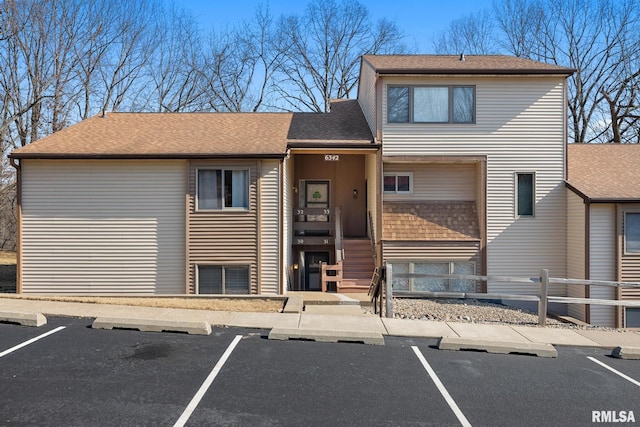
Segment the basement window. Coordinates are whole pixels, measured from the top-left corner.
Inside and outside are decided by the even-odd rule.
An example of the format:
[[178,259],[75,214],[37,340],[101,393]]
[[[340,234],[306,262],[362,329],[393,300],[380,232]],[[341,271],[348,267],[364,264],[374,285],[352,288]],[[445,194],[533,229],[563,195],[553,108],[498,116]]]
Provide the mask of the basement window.
[[249,266],[202,265],[197,265],[197,282],[199,294],[249,294]]
[[414,292],[426,291],[429,292],[475,292],[475,280],[464,280],[441,278],[422,278],[418,277],[406,278],[398,278],[394,276],[397,274],[422,274],[447,275],[451,274],[462,275],[475,275],[475,263],[470,261],[444,261],[440,262],[404,262],[392,263],[392,290],[395,292],[401,291]]

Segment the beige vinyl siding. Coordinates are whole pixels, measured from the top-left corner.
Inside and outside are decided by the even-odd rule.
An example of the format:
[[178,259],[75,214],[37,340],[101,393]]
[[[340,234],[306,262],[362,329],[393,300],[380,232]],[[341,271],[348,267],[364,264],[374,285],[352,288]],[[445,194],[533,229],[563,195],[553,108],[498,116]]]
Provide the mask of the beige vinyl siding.
[[[566,255],[564,167],[565,163],[564,128],[565,122],[564,79],[560,77],[478,77],[386,78],[385,84],[476,85],[476,123],[463,125],[439,124],[386,124],[386,89],[383,90],[382,112],[384,119],[383,155],[388,156],[430,155],[435,156],[486,156],[487,275],[530,277],[539,276],[541,268],[548,268],[552,277],[564,277],[566,273]],[[535,218],[516,218],[515,211],[515,172],[535,172]],[[502,292],[529,293],[530,289],[523,285],[488,283],[488,292]],[[556,287],[551,292],[563,294],[565,287]]]
[[[567,191],[567,277],[575,279],[585,279],[586,244],[585,235],[585,205],[583,199],[571,191]],[[568,314],[573,317],[586,322],[585,306],[576,304],[568,304]],[[568,285],[567,296],[582,298],[586,297],[585,287],[576,285]]]
[[[616,281],[616,210],[614,204],[590,204],[590,275],[589,280],[599,280]],[[615,308],[610,306],[590,305],[590,324],[600,326],[615,326]],[[590,297],[598,299],[615,299],[615,289],[610,287],[590,286]]]
[[384,194],[384,201],[422,200],[455,201],[475,201],[476,193],[476,179],[475,164],[464,165],[460,164],[452,164],[448,165],[442,164],[401,164],[385,163],[383,167],[383,173],[410,172],[413,177],[413,194]]
[[[383,259],[385,263],[402,262],[453,261],[469,261],[474,262],[476,274],[479,275],[482,270],[480,251],[480,242],[467,241],[465,242],[383,242]],[[481,292],[481,284],[477,282],[476,291]]]
[[[190,291],[196,292],[196,265],[202,264],[219,265],[239,265],[248,266],[250,270],[250,293],[257,293],[257,251],[258,233],[257,210],[257,193],[258,161],[208,160],[190,161],[189,171],[188,216],[188,258]],[[249,170],[249,210],[224,209],[215,211],[195,211],[196,170],[202,168],[221,169],[236,168]]]
[[367,63],[363,61],[361,66],[360,77],[358,84],[358,101],[373,135],[376,136],[376,74],[374,69]]
[[142,160],[119,161],[103,160],[22,160],[22,276],[24,293],[70,294],[114,294],[119,293],[154,294],[185,294],[185,212],[186,162]]
[[278,294],[280,282],[280,203],[280,162],[263,160],[261,164],[260,186],[260,246],[259,281],[261,294]]
[[284,294],[288,290],[292,288],[294,280],[293,275],[293,253],[292,249],[293,229],[293,211],[295,200],[294,185],[294,154],[284,159],[283,166],[282,189],[283,195],[282,242],[284,242],[283,278],[282,276]]
[[[621,280],[628,282],[640,282],[640,254],[625,254],[623,249],[622,251],[621,264]],[[625,204],[619,215],[619,230],[621,230],[622,239],[624,239],[624,212],[640,212],[640,204]],[[626,300],[640,300],[640,288],[621,288],[621,299]]]

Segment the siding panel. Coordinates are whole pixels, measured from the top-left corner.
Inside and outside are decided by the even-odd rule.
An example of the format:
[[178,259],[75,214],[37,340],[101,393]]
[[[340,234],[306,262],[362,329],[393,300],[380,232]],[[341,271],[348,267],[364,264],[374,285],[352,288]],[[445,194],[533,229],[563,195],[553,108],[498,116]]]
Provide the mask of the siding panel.
[[23,165],[23,228],[22,237],[23,293],[84,294],[131,293],[154,294],[185,294],[185,213],[186,163],[182,161],[24,160]]
[[[383,90],[383,156],[409,156],[413,155],[436,156],[486,156],[487,275],[534,277],[539,275],[542,268],[548,268],[552,277],[566,277],[566,200],[564,184],[565,147],[564,132],[564,79],[559,77],[521,77],[499,78],[477,77],[385,78],[385,84],[472,84],[476,86],[476,123],[471,125],[401,124],[386,124],[386,90]],[[536,172],[535,218],[518,218],[515,214],[515,172]],[[528,289],[516,284],[488,283],[488,292],[530,293]],[[564,286],[551,291],[556,294],[564,294]]]
[[279,294],[280,273],[280,223],[279,219],[280,215],[280,196],[279,185],[280,181],[278,161],[262,161],[261,167],[260,188],[260,265],[259,269],[260,279],[260,294]]
[[464,165],[449,164],[451,165],[437,164],[425,165],[384,163],[384,173],[409,172],[413,174],[413,193],[408,195],[398,194],[384,194],[384,201],[418,200],[459,201],[475,201],[476,193],[476,173],[474,164]]
[[[616,215],[615,204],[591,204],[590,209],[590,280],[603,280],[616,281]],[[599,326],[615,326],[615,307],[592,305],[590,309],[590,323]],[[610,287],[590,286],[590,298],[607,299],[615,299],[615,289]]]
[[[567,191],[567,277],[575,279],[585,279],[585,263],[586,259],[585,242],[585,204],[581,198],[571,191]],[[585,305],[568,304],[568,314],[573,317],[586,322]],[[569,285],[566,294],[570,297],[584,298],[586,295],[585,286]]]

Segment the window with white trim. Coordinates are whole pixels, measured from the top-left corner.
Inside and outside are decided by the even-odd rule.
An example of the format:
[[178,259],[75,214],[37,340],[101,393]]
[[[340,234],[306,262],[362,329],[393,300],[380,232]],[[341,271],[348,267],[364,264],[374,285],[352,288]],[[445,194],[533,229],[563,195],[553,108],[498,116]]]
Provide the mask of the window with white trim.
[[399,273],[402,274],[428,274],[447,275],[451,274],[462,275],[475,275],[475,263],[471,261],[447,261],[437,262],[434,261],[430,262],[392,262],[392,287],[393,291],[403,291],[416,292],[420,291],[443,292],[475,292],[475,280],[465,280],[441,278],[421,278],[417,277],[409,278],[398,278],[394,276]]
[[387,86],[387,123],[437,123],[470,124],[475,123],[475,111],[476,105],[475,86]]
[[640,212],[626,212],[624,220],[624,241],[625,253],[630,254],[640,254]]
[[196,210],[241,209],[249,209],[249,171],[246,169],[198,169],[196,173],[197,177],[196,188]]
[[240,265],[197,265],[197,272],[198,294],[250,294],[249,275],[249,267]]
[[408,194],[412,193],[413,187],[413,180],[412,173],[383,173],[383,192],[390,194]]
[[535,196],[535,173],[516,173],[516,216],[534,216]]

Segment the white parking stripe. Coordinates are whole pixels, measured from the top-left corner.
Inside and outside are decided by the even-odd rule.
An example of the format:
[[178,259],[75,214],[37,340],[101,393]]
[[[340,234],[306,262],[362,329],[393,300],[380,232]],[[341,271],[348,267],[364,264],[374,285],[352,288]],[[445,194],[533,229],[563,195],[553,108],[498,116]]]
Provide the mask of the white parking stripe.
[[242,337],[242,335],[237,335],[228,347],[220,359],[194,396],[181,416],[174,425],[174,427],[180,427],[184,426],[213,382],[219,372],[235,348]]
[[465,416],[459,408],[442,383],[423,355],[420,351],[417,346],[411,346],[414,352],[431,378],[442,395],[462,425],[466,427],[471,427],[471,425]]
[[613,368],[598,360],[593,357],[588,357],[588,359],[598,364],[619,376],[634,384],[638,386],[640,386],[640,382],[620,372]]
[[48,336],[60,331],[66,328],[65,326],[61,326],[22,343],[0,353],[0,358],[11,353],[30,344]]

